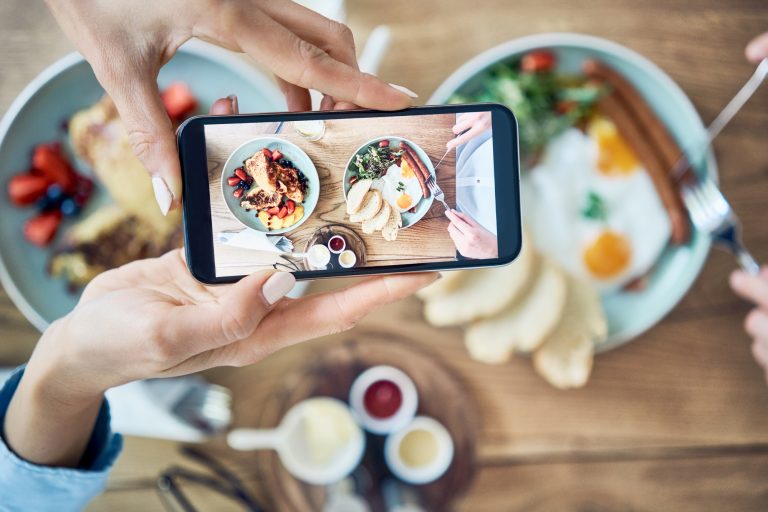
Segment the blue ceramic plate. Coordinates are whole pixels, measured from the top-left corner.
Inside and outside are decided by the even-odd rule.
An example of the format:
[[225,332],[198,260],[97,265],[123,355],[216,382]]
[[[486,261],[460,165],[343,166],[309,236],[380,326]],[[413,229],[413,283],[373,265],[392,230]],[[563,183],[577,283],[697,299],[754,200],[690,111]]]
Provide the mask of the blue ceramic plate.
[[[29,168],[31,151],[39,143],[65,138],[61,125],[76,112],[93,104],[104,94],[90,67],[79,54],[73,53],[61,59],[46,69],[25,88],[12,104],[0,123],[0,183],[4,186],[12,176]],[[74,307],[80,295],[68,292],[63,281],[51,279],[45,270],[50,251],[31,246],[22,237],[22,225],[33,213],[33,208],[17,208],[11,205],[4,192],[0,202],[0,279],[10,297],[32,324],[42,330],[53,320],[66,314]],[[161,88],[175,81],[183,81],[189,84],[200,103],[200,112],[204,114],[215,100],[232,93],[237,94],[241,112],[258,112],[284,110],[284,100],[273,82],[230,53],[207,44],[194,41],[183,46],[161,70],[158,81]],[[105,193],[98,190],[90,206],[108,200]]]
[[[302,224],[312,213],[316,207],[319,196],[320,183],[317,171],[312,161],[306,153],[293,143],[277,137],[264,136],[249,140],[237,148],[229,157],[223,168],[221,179],[221,188],[224,201],[235,218],[244,225],[255,230],[275,235],[286,233],[293,230]],[[240,206],[241,199],[235,198],[232,194],[233,188],[226,183],[228,177],[232,176],[236,168],[242,166],[244,161],[264,148],[280,151],[286,159],[292,162],[295,168],[302,172],[308,181],[308,189],[302,204],[304,208],[304,215],[298,222],[287,228],[269,231],[257,216],[255,210],[248,211]]]
[[[429,103],[445,103],[453,93],[477,84],[488,67],[498,62],[513,60],[534,49],[546,48],[555,52],[558,60],[558,68],[566,72],[578,73],[585,58],[598,58],[618,70],[633,84],[663,121],[682,148],[697,147],[705,138],[705,128],[693,105],[677,84],[662,70],[643,56],[618,44],[599,38],[577,34],[551,33],[516,39],[486,51],[468,62],[451,75],[430,98]],[[636,337],[660,321],[683,297],[696,279],[707,257],[711,243],[709,237],[695,230],[689,243],[682,247],[668,246],[650,275],[648,286],[641,292],[615,292],[603,295],[602,300],[607,316],[609,331],[608,340],[599,347],[600,351],[610,350]],[[699,176],[709,175],[717,180],[717,165],[711,151],[695,168]]]
[[[393,136],[383,136],[371,140],[362,145],[353,153],[348,162],[346,167],[342,184],[345,198],[351,186],[348,179],[356,173],[356,168],[354,164],[354,160],[357,155],[365,152],[367,147],[373,144],[377,144],[383,140],[388,140],[391,147],[398,147],[401,142],[405,142],[414,150],[417,155],[426,165],[431,175],[436,176],[434,167],[430,159],[424,150],[420,146],[409,140],[401,137]],[[421,198],[414,212],[405,212],[401,214],[403,225],[401,229],[407,228],[413,225],[421,219],[429,211],[434,199],[432,194],[427,199]]]

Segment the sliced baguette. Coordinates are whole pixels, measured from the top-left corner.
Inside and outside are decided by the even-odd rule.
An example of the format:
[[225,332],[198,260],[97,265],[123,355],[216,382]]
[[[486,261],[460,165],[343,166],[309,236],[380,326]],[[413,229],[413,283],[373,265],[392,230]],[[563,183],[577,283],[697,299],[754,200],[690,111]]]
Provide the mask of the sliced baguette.
[[566,297],[566,276],[562,270],[545,258],[542,257],[537,274],[525,295],[494,316],[475,322],[468,327],[465,333],[465,344],[470,354],[474,359],[491,364],[506,362],[514,352],[530,352],[538,348],[555,329],[562,315]]
[[595,344],[607,336],[607,323],[598,292],[589,284],[573,278],[568,278],[566,300],[562,318],[553,332],[533,354],[533,362],[535,370],[552,385],[562,389],[580,387],[586,384],[592,367]]
[[391,206],[385,201],[384,201],[378,213],[370,219],[362,222],[362,231],[366,234],[372,234],[383,229],[390,217],[391,213]]
[[391,208],[391,212],[388,221],[382,229],[382,234],[383,238],[387,241],[392,241],[396,240],[399,229],[402,225],[402,218],[400,213],[395,208]]
[[469,271],[468,279],[463,279],[451,292],[433,297],[426,301],[424,310],[427,321],[435,326],[447,326],[460,325],[497,314],[522,295],[531,276],[533,268],[535,253],[529,238],[525,237],[523,242],[522,249],[516,260],[510,264],[502,267],[485,268]]
[[381,193],[379,190],[369,190],[366,194],[365,198],[360,208],[354,213],[350,215],[350,222],[361,222],[372,219],[381,209],[383,201]]
[[347,194],[346,202],[347,200],[347,214],[352,214],[356,212],[360,209],[367,194],[371,187],[373,180],[371,179],[362,179],[364,180],[359,180],[352,185]]

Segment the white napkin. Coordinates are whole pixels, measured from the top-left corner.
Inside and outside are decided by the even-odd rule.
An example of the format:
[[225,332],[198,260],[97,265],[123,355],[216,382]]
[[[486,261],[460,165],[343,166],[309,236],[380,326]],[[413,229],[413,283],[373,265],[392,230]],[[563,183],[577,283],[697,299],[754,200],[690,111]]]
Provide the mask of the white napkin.
[[275,246],[284,237],[276,236],[268,236],[264,233],[248,228],[246,228],[241,231],[235,232],[234,231],[218,233],[217,239],[220,243],[231,246],[255,250],[278,253],[283,252]]

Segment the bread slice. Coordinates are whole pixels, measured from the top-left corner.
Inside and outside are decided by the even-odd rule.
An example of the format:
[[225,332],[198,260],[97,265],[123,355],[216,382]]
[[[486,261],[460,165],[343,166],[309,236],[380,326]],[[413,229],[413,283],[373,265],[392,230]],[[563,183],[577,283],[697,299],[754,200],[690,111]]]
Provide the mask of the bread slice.
[[362,179],[364,180],[359,180],[352,185],[347,194],[346,200],[347,202],[347,214],[352,214],[358,211],[362,205],[365,198],[372,185],[373,181],[372,179]]
[[562,315],[566,297],[566,275],[561,269],[545,258],[542,258],[536,275],[531,286],[520,300],[514,302],[498,314],[471,324],[465,332],[465,343],[470,354],[476,360],[493,364],[505,362],[516,352],[530,352],[538,348],[555,329]]
[[445,271],[441,272],[441,278],[430,285],[418,291],[416,295],[423,300],[428,300],[432,298],[446,293],[450,293],[459,286],[462,280],[471,277],[471,271],[453,270],[455,271]]
[[391,212],[388,221],[382,229],[382,234],[383,238],[387,241],[392,241],[396,240],[399,229],[402,227],[402,218],[400,213],[395,208],[391,208]]
[[533,364],[538,373],[554,386],[563,389],[585,386],[591,371],[595,344],[607,336],[607,323],[599,295],[591,284],[569,277],[567,285],[566,301],[562,317],[554,332],[550,335],[533,355]]
[[384,202],[380,190],[369,190],[366,194],[365,198],[360,208],[354,213],[350,215],[350,222],[361,222],[372,219],[380,210]]
[[372,234],[382,229],[386,224],[390,217],[392,208],[385,200],[383,203],[378,213],[370,219],[362,222],[362,231],[366,234]]
[[532,273],[535,253],[529,238],[524,236],[522,250],[515,261],[506,266],[471,270],[467,278],[462,280],[455,289],[450,292],[430,298],[425,304],[424,310],[427,321],[436,326],[447,326],[460,325],[497,314],[518,298],[523,293]]

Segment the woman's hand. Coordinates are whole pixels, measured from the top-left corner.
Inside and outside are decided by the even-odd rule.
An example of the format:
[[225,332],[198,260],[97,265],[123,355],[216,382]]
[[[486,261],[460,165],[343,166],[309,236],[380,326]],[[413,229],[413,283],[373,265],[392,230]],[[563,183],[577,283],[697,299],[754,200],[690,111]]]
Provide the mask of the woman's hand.
[[768,58],[768,31],[754,38],[747,46],[745,52],[748,59],[752,62],[757,63],[766,58]]
[[99,81],[113,100],[128,130],[133,148],[153,177],[153,183],[161,210],[165,213],[180,200],[180,171],[174,134],[162,103],[156,83],[158,72],[184,42],[195,37],[235,51],[246,53],[275,74],[292,110],[311,110],[308,89],[317,89],[326,95],[321,108],[332,108],[335,102],[385,110],[409,107],[415,94],[399,86],[392,86],[373,76],[358,71],[353,36],[347,26],[328,19],[289,0],[50,0],[49,7],[64,31],[90,63]]
[[730,278],[730,284],[733,290],[743,298],[753,302],[756,306],[747,316],[744,323],[746,332],[753,338],[752,352],[757,362],[762,366],[766,373],[766,380],[768,380],[768,267],[763,267],[759,275],[751,275],[741,270],[734,271]]
[[468,215],[455,210],[447,210],[446,215],[451,221],[448,228],[449,234],[460,254],[465,257],[479,259],[486,259],[498,257],[498,245],[496,236],[489,232]]
[[461,114],[457,117],[457,121],[452,130],[455,135],[459,135],[448,141],[446,145],[447,149],[453,149],[467,142],[473,138],[490,129],[492,125],[492,119],[491,112],[474,112]]

